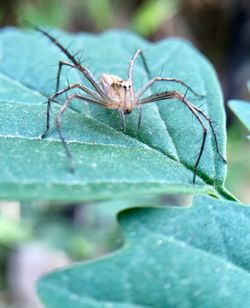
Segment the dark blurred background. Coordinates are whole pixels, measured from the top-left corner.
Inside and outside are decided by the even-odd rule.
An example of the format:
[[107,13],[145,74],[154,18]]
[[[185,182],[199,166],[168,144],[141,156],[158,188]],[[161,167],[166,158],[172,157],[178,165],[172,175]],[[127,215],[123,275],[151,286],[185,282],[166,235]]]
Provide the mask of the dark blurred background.
[[[156,41],[171,36],[179,36],[191,41],[214,65],[218,73],[225,99],[225,107],[229,99],[242,99],[250,101],[247,83],[250,78],[250,0],[126,0],[60,0],[0,0],[0,27],[11,26],[22,27],[23,20],[28,20],[37,25],[43,25],[62,28],[67,31],[76,32],[82,31],[95,33],[112,28],[121,28],[136,32],[151,41]],[[64,205],[60,204],[34,203],[25,204],[17,202],[0,203],[0,291],[0,307],[40,307],[34,294],[34,282],[40,274],[56,267],[68,264],[74,261],[96,257],[121,245],[122,241],[117,227],[114,218],[119,209],[129,206],[148,204],[149,200],[133,200],[129,201],[104,202],[93,205],[85,204]],[[247,131],[226,107],[228,128],[228,154],[229,168],[226,187],[242,201],[250,204],[250,165],[249,161],[250,145],[246,139]]]

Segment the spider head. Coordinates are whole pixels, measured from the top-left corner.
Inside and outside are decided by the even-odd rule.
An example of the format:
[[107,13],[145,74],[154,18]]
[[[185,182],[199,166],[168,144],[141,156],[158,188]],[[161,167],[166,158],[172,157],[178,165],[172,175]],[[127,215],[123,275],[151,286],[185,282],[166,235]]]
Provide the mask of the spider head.
[[127,91],[132,88],[132,84],[131,81],[127,80],[122,80],[119,76],[106,74],[102,74],[101,81],[103,88],[107,91],[111,88],[117,88],[118,91],[123,90]]
[[132,88],[132,84],[131,81],[127,80],[121,80],[119,83],[119,87],[125,89],[123,90],[127,91]]
[[123,110],[124,114],[128,114],[132,112],[132,110],[134,107],[134,91],[132,87],[132,82],[129,80],[124,80],[119,77],[120,76],[106,74],[102,74],[101,83],[104,91],[108,98],[111,102],[111,107],[112,109],[119,108]]

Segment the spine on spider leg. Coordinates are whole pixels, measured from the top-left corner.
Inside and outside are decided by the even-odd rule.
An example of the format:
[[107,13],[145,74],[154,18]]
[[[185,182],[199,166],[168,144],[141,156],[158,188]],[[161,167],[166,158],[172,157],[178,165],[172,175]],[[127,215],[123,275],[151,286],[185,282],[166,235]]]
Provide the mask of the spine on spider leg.
[[47,32],[40,28],[36,26],[33,26],[35,30],[36,30],[43,34],[44,35],[53,43],[62,51],[75,66],[79,67],[79,63],[75,58],[74,56],[70,54],[68,50],[64,47],[52,36]]
[[49,33],[42,29],[34,25],[32,25],[33,28],[44,35],[45,36],[62,51],[75,66],[78,70],[82,72],[84,75],[89,81],[97,91],[102,97],[104,96],[103,92],[93,78],[90,72],[78,62],[72,54],[61,44],[52,36]]

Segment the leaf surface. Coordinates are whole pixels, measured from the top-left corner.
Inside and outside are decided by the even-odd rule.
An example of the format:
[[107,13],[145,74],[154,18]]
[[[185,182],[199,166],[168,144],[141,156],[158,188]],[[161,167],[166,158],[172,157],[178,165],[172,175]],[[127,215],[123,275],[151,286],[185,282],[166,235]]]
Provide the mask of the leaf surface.
[[62,307],[194,307],[249,307],[250,301],[250,207],[232,202],[225,202],[206,197],[196,197],[191,207],[142,208],[124,210],[118,217],[126,240],[123,248],[101,259],[87,263],[79,263],[73,266],[50,274],[41,279],[38,285],[38,291],[47,308]]
[[[0,197],[10,199],[90,200],[153,193],[207,193],[232,198],[223,187],[226,174],[226,168],[216,151],[213,138],[209,132],[204,152],[199,165],[196,185],[192,184],[194,166],[198,156],[202,140],[202,130],[200,125],[191,113],[179,101],[171,100],[143,106],[142,128],[138,131],[137,124],[138,114],[137,110],[126,117],[126,134],[121,131],[119,117],[116,110],[109,110],[80,101],[75,101],[65,113],[62,122],[63,132],[72,152],[76,172],[72,175],[68,169],[68,160],[54,126],[54,118],[59,109],[59,105],[55,103],[53,107],[52,127],[46,140],[38,140],[45,124],[46,102],[47,97],[54,93],[56,80],[57,64],[59,60],[66,60],[64,55],[51,43],[39,33],[26,32],[14,29],[5,29],[0,32],[0,165]],[[202,108],[216,124],[216,132],[221,152],[225,154],[226,133],[222,97],[217,78],[211,65],[187,42],[177,39],[164,40],[156,44],[151,44],[128,32],[111,31],[98,35],[81,34],[77,35],[70,35],[56,31],[51,32],[65,46],[71,45],[68,49],[73,52],[83,51],[82,60],[89,59],[83,63],[96,75],[98,81],[103,72],[114,74],[126,79],[128,60],[137,48],[143,48],[150,70],[150,77],[146,73],[139,58],[136,63],[134,73],[134,83],[137,90],[151,77],[160,75],[182,79],[198,93],[207,95],[204,99],[198,99],[189,91],[186,96],[190,102]],[[67,81],[88,84],[74,69],[64,69],[61,83],[61,88],[67,85]],[[187,92],[184,87],[170,83],[160,83],[148,91],[148,95],[161,90],[178,90],[183,93]],[[62,96],[61,103],[66,98]]]

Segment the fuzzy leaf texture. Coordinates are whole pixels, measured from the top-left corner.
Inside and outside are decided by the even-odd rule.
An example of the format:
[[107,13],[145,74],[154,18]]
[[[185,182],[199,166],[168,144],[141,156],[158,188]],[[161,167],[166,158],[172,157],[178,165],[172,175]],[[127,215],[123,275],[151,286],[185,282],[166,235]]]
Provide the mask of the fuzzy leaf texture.
[[[226,174],[226,168],[216,151],[214,140],[209,130],[204,152],[199,165],[196,185],[192,184],[194,166],[199,153],[202,140],[202,129],[196,119],[183,104],[175,100],[169,100],[143,106],[142,128],[138,131],[137,126],[138,111],[134,110],[132,114],[126,117],[126,134],[121,130],[119,117],[116,110],[109,110],[81,101],[75,101],[65,113],[62,122],[63,133],[73,155],[75,174],[70,174],[68,167],[68,162],[65,151],[54,127],[54,118],[60,107],[57,103],[53,103],[52,127],[46,139],[42,141],[38,138],[45,126],[46,100],[55,90],[57,68],[59,60],[66,60],[65,56],[45,37],[34,31],[24,31],[8,28],[0,32],[0,160],[0,198],[12,199],[77,200],[92,200],[153,193],[206,193],[231,198],[223,186]],[[205,58],[190,44],[180,39],[168,39],[152,44],[131,33],[120,31],[111,31],[98,35],[81,34],[72,36],[55,30],[49,32],[73,53],[82,51],[82,59],[99,81],[101,73],[105,72],[126,78],[128,62],[137,48],[143,48],[150,70],[148,77],[140,60],[136,62],[134,74],[135,88],[139,88],[151,77],[158,76],[173,77],[183,80],[197,92],[206,96],[202,99],[198,99],[189,91],[186,97],[192,103],[201,107],[214,122],[221,152],[225,155],[226,133],[222,94],[214,70]],[[74,82],[88,83],[76,70],[64,68],[60,88]],[[176,89],[185,94],[186,88],[172,83],[159,83],[147,92],[148,95],[159,91]],[[65,96],[61,96],[61,102],[65,101]]]
[[49,274],[41,279],[38,285],[38,291],[46,308],[88,307],[92,308],[107,307],[153,307],[157,308],[170,307],[243,307],[247,308],[250,304],[250,227],[249,223],[250,215],[250,207],[232,202],[219,201],[208,197],[195,197],[191,207],[141,208],[124,210],[118,217],[125,237],[125,243],[121,249],[101,259],[87,263],[79,263],[73,266]]

